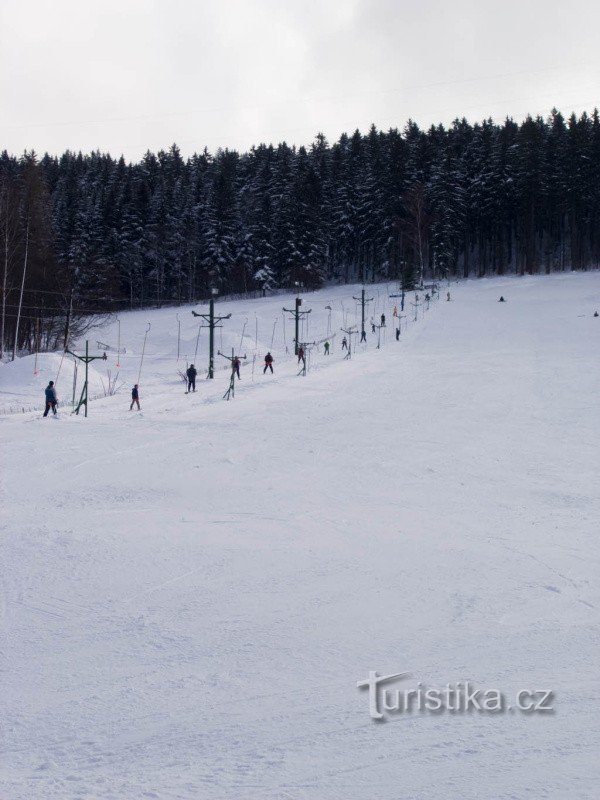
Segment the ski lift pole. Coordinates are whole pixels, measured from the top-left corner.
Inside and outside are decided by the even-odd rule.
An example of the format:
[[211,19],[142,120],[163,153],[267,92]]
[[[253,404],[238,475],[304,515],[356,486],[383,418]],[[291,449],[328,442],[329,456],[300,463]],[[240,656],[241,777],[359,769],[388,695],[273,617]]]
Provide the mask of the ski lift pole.
[[201,329],[201,323],[199,323],[198,330],[198,332],[196,340],[195,350],[194,359],[194,363],[196,363],[199,344],[199,340]]
[[365,308],[367,303],[372,302],[374,298],[365,298],[365,291],[364,286],[361,291],[361,297],[359,298],[353,296],[353,299],[361,302],[361,342],[365,337]]
[[214,286],[211,290],[211,295],[209,303],[209,314],[203,314],[192,311],[193,316],[202,318],[208,324],[204,327],[209,327],[209,366],[207,378],[214,379],[214,328],[223,326],[218,325],[222,320],[229,319],[231,314],[215,317],[214,308],[215,297],[218,291]]
[[311,313],[312,309],[309,309],[305,311],[299,311],[302,304],[302,299],[298,295],[295,300],[295,305],[294,309],[289,309],[283,308],[283,312],[289,313],[294,317],[295,323],[294,353],[297,357],[299,346],[299,336],[300,318],[304,319],[307,315]]
[[276,317],[273,325],[273,329],[271,341],[271,349],[273,348],[275,333],[276,326],[278,321],[278,317],[277,319]]
[[248,322],[248,318],[246,318],[244,322],[244,323],[241,336],[240,341],[239,349],[241,350],[243,345],[243,342],[245,334],[245,330]]
[[343,360],[350,360],[352,356],[352,335],[356,333],[355,326],[350,326],[352,327],[346,329],[344,328],[341,329],[343,333],[347,334],[348,351]]
[[116,322],[117,320],[118,330],[117,355],[117,360],[116,365],[118,369],[120,366],[120,349],[121,351],[120,344],[121,339],[120,332],[120,319],[117,315]]
[[178,325],[178,331],[177,352],[177,361],[179,361],[180,355],[180,336],[181,322],[179,316],[177,312],[176,317]]
[[139,370],[138,377],[138,384],[140,383],[141,377],[142,367],[144,358],[146,342],[148,334],[151,328],[151,323],[148,322],[143,344]]
[[89,341],[86,339],[86,345],[85,356],[80,356],[68,350],[67,351],[77,359],[85,363],[85,377],[84,384],[78,405],[77,406],[73,413],[79,414],[79,411],[82,405],[85,405],[85,416],[87,419],[88,413],[88,367],[90,362],[94,360],[107,360],[106,350],[102,356],[89,356]]

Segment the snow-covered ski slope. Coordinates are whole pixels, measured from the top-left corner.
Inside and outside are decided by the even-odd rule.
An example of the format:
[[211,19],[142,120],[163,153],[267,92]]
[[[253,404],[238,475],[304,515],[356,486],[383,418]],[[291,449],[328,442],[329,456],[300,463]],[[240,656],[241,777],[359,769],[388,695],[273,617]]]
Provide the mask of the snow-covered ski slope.
[[[218,304],[219,312],[235,314],[223,329],[223,349],[237,346],[247,316],[245,350],[253,356],[257,314],[260,357],[269,345],[276,315],[274,378],[246,365],[233,402],[220,401],[228,383],[225,370],[187,397],[176,377],[177,313],[174,309],[121,315],[123,378],[135,382],[146,323],[151,323],[141,381],[142,413],[129,412],[128,392],[92,402],[88,420],[63,411],[56,421],[33,413],[2,416],[2,689],[3,747],[0,796],[4,800],[263,798],[477,800],[597,797],[600,718],[598,713],[600,456],[599,407],[600,275],[592,274],[463,282],[395,341],[390,327],[386,343],[376,351],[372,333],[366,350],[343,362],[338,331],[332,356],[313,357],[309,374],[302,378],[283,347],[280,310],[291,298]],[[522,689],[555,690],[555,714],[410,713],[393,715],[386,725],[370,721],[367,695],[355,687],[373,669],[382,674],[411,672],[404,688],[468,681],[512,695]],[[305,296],[305,308],[313,307],[307,339],[322,338],[329,311],[341,315],[340,299],[355,314],[345,287]],[[195,347],[195,320],[181,308],[183,355]],[[203,330],[197,362],[205,369],[207,336]],[[116,346],[115,326],[96,337]]]

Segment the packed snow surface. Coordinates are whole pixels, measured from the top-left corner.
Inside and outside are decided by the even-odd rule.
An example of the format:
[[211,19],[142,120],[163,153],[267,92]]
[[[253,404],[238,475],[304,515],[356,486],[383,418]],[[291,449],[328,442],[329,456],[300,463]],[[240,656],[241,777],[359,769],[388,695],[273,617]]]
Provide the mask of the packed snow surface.
[[[474,800],[506,798],[593,798],[600,779],[599,745],[600,473],[599,401],[600,275],[592,274],[473,281],[454,286],[416,320],[409,295],[399,343],[394,338],[393,304],[386,286],[367,287],[369,317],[388,316],[379,350],[375,333],[345,361],[339,327],[357,324],[356,287],[339,287],[305,295],[303,340],[311,343],[336,332],[330,357],[313,348],[307,376],[300,376],[291,349],[291,296],[217,304],[218,314],[233,314],[216,333],[217,348],[247,355],[233,401],[221,400],[229,382],[227,361],[219,356],[215,381],[205,381],[208,334],[186,308],[128,313],[88,338],[94,354],[108,346],[109,362],[94,362],[95,391],[118,371],[118,394],[90,402],[89,417],[71,415],[72,365],[58,374],[59,417],[43,419],[39,411],[0,416],[2,448],[2,761],[0,797],[7,800],[265,798]],[[381,674],[410,672],[405,688],[464,682],[513,694],[522,689],[554,690],[555,713],[399,713],[384,725],[371,721],[367,694],[355,685],[375,669]],[[45,356],[33,381],[33,357],[0,367],[0,404],[10,411],[15,395],[41,409],[45,382],[57,378],[60,356]],[[197,393],[186,395],[178,372],[194,359],[199,369]],[[142,412],[129,412],[129,391],[139,377]],[[262,358],[271,348],[276,375],[262,375]]]

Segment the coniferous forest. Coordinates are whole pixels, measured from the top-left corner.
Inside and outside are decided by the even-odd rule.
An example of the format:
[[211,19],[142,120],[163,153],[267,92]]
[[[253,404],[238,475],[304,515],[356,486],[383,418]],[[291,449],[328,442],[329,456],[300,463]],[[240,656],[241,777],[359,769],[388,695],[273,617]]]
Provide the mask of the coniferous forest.
[[600,120],[598,112],[565,118],[555,110],[549,117],[471,124],[464,120],[424,130],[411,122],[403,129],[343,135],[332,145],[320,134],[310,147],[259,145],[244,155],[227,149],[183,159],[176,145],[133,164],[98,152],[87,155],[69,152],[57,157],[26,152],[21,158],[3,152],[0,157],[0,245],[2,296],[0,341],[3,358],[31,350],[62,348],[89,323],[89,317],[131,308],[205,300],[213,287],[223,294],[270,291],[299,284],[311,289],[327,282],[399,280],[408,288],[424,279],[593,269],[600,265]]

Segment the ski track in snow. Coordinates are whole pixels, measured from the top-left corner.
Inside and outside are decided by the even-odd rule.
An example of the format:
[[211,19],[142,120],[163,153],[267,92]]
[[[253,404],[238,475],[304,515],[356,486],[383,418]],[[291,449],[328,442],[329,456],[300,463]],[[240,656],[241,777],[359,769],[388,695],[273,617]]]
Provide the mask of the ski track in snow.
[[[367,320],[385,310],[389,327],[380,351],[373,337],[344,362],[339,326],[356,323],[355,287],[337,287],[306,295],[310,340],[324,338],[331,304],[334,350],[329,357],[313,351],[308,376],[298,378],[295,357],[284,350],[281,309],[294,301],[289,296],[218,305],[218,312],[234,314],[217,335],[219,349],[239,348],[243,323],[248,318],[243,348],[250,356],[232,402],[221,401],[229,379],[226,368],[205,382],[206,330],[201,333],[196,394],[185,396],[177,375],[177,310],[182,318],[181,368],[196,345],[197,323],[184,308],[121,314],[123,389],[115,396],[92,401],[88,420],[62,407],[59,420],[41,419],[39,412],[0,417],[2,528],[2,740],[0,797],[5,800],[281,798],[463,800],[595,798],[598,784],[599,698],[599,392],[600,274],[590,273],[462,282],[394,340],[392,308],[385,286],[372,287]],[[555,690],[556,713],[548,715],[402,714],[381,725],[370,722],[366,695],[355,687],[370,671],[412,673],[411,682],[438,687],[461,680],[515,694],[519,688]],[[47,379],[55,379],[61,356],[43,355],[34,377],[32,357],[0,367],[0,406],[10,410],[15,399],[37,408]],[[136,381],[146,322],[152,321],[140,384],[142,413],[129,412],[129,387]],[[261,375],[276,316],[275,375]],[[59,396],[71,396],[72,371],[65,358],[58,383]],[[116,324],[91,337],[116,345]],[[95,392],[106,377],[102,364],[93,375]],[[285,320],[288,350],[294,326]]]

